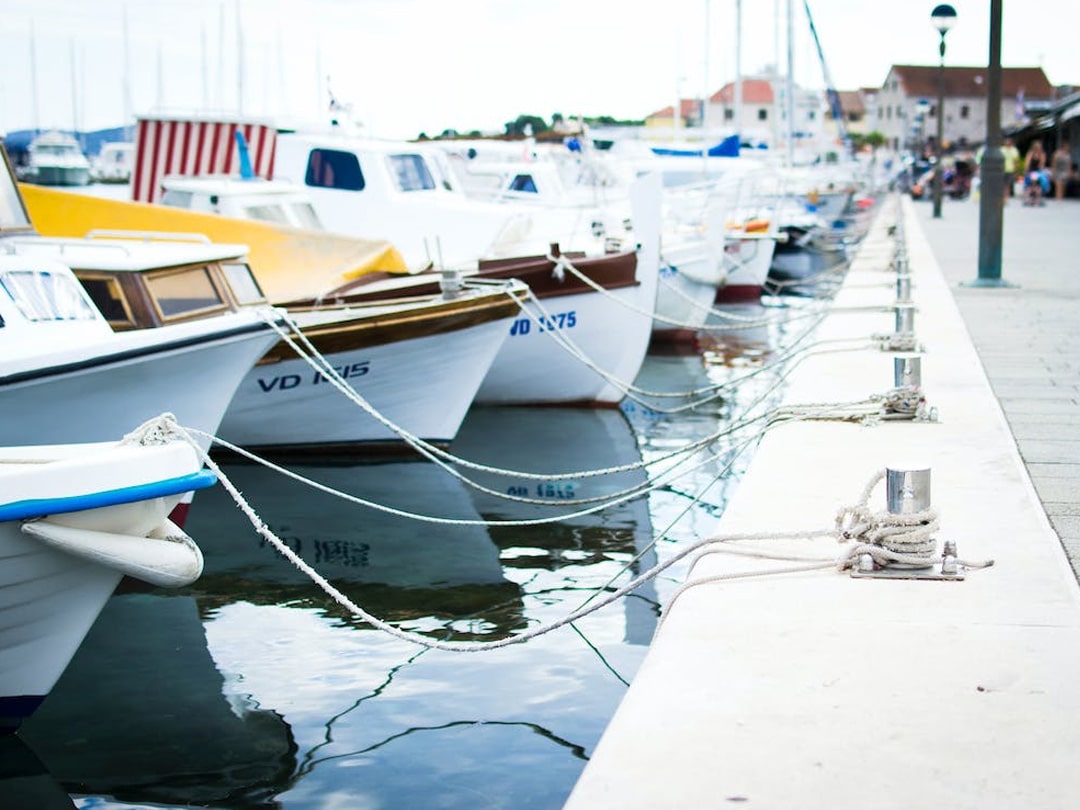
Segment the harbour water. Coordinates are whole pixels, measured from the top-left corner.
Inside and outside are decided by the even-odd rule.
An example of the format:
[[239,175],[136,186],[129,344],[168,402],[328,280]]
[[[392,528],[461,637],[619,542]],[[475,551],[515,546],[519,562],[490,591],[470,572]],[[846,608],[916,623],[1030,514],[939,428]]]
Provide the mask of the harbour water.
[[[123,808],[557,808],[563,804],[647,650],[666,598],[678,587],[684,572],[677,563],[624,599],[528,643],[473,654],[432,650],[389,636],[350,614],[256,534],[223,486],[198,494],[186,527],[205,552],[205,574],[189,588],[173,592],[127,585],[113,597],[51,696],[19,733],[56,803],[37,806]],[[719,397],[662,398],[634,395],[617,410],[474,407],[449,451],[462,460],[450,471],[426,460],[283,462],[293,472],[380,507],[343,501],[248,461],[222,460],[222,469],[275,534],[351,600],[374,615],[429,639],[494,642],[552,622],[710,533],[753,453],[753,432],[719,436],[739,416],[780,396],[783,380],[767,363],[806,333],[817,301],[780,297],[769,304],[728,309],[751,323],[689,353],[650,353],[636,386],[646,392],[700,392],[739,379]],[[658,479],[656,466],[673,470],[656,489],[593,513],[588,504]],[[499,470],[554,474],[614,468],[602,476],[528,481]],[[672,467],[670,453],[708,436],[716,440]]]

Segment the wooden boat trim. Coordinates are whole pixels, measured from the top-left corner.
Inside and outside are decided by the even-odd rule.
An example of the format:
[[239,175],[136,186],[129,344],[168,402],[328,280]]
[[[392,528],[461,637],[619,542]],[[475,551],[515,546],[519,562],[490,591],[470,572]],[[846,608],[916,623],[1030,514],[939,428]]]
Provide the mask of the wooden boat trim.
[[[303,328],[303,335],[323,356],[406,340],[451,333],[494,321],[512,318],[519,314],[524,292],[519,290],[488,293],[444,301],[437,305],[363,317],[363,309],[356,309],[357,318],[351,321]],[[279,341],[256,364],[263,365],[295,358],[295,350],[283,341]],[[348,313],[349,307],[294,307],[289,312],[337,310]]]
[[[527,284],[535,296],[540,299],[595,292],[595,288],[571,273],[564,273],[561,281],[555,276],[555,264],[544,255],[480,261],[477,272],[466,272],[464,277],[498,280],[517,279]],[[388,273],[368,274],[324,296],[323,300],[345,305],[370,301],[387,300],[404,295],[430,295],[438,292],[440,275],[436,272],[424,272],[432,277],[427,284],[416,283],[418,276],[403,276]],[[641,284],[636,277],[637,255],[633,250],[620,253],[592,256],[567,253],[567,257],[579,271],[596,285],[608,290],[633,287]],[[401,288],[391,284],[373,286],[377,282],[395,278],[403,279]],[[294,304],[312,303],[313,299],[294,302]]]

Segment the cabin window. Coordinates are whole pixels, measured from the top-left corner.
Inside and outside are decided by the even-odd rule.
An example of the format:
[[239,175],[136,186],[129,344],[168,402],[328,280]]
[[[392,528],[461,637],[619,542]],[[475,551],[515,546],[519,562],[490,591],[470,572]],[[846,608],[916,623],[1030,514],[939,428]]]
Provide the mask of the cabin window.
[[436,184],[423,156],[418,154],[390,155],[389,160],[391,168],[399,189],[406,192],[424,190],[431,190],[436,188]]
[[77,275],[83,287],[106,320],[115,328],[130,328],[136,325],[130,308],[120,284],[115,277],[78,272]]
[[533,176],[529,174],[519,174],[514,177],[509,186],[509,190],[519,192],[538,193],[537,187],[534,180]]
[[188,191],[169,190],[165,190],[160,200],[160,204],[168,206],[186,209],[192,208],[193,193]]
[[238,303],[242,305],[265,303],[267,298],[259,286],[248,265],[242,262],[222,263],[222,269]]
[[30,270],[14,270],[0,274],[0,285],[16,304],[24,317],[31,321],[95,320],[100,316],[88,300],[84,291],[74,277],[66,273]]
[[151,296],[163,320],[179,319],[188,316],[205,314],[213,311],[226,309],[226,303],[212,280],[210,268],[205,265],[183,269],[178,271],[170,270],[147,276],[147,286]]
[[303,202],[289,203],[289,207],[300,227],[315,230],[322,230],[323,226],[314,208],[310,203]]
[[356,191],[362,190],[366,185],[357,157],[354,153],[336,150],[322,149],[314,149],[310,151],[305,178],[306,185],[315,187]]
[[272,204],[266,204],[262,205],[253,205],[244,207],[245,216],[256,221],[268,222],[280,224],[289,224],[287,215],[284,210],[280,205]]

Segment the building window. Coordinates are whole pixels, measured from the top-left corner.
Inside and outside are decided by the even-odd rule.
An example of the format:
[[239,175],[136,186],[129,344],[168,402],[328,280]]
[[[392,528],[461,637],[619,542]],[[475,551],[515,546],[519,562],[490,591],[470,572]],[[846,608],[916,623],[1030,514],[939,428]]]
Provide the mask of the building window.
[[969,118],[970,113],[970,109],[969,105],[962,105],[960,108],[960,118],[965,119]]
[[815,120],[816,112],[812,110],[809,110],[807,116],[809,121],[810,120]]
[[892,107],[887,107],[886,110],[886,118],[890,120],[891,120],[892,116]]
[[936,105],[932,105],[929,107],[928,116],[931,117],[935,117],[936,119],[937,113],[937,109]]
[[723,117],[725,121],[729,121],[734,119],[734,111],[729,108],[725,108],[723,112]]
[[767,120],[768,116],[768,111],[764,108],[759,108],[757,117],[759,121],[763,121]]

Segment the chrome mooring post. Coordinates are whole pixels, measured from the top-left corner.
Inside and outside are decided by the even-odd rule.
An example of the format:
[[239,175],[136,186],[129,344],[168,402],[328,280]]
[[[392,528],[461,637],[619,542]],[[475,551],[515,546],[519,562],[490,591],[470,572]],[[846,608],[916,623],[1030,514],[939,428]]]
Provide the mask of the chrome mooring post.
[[[935,580],[963,580],[965,576],[964,568],[958,563],[955,542],[945,540],[939,562],[930,560],[924,565],[893,563],[877,568],[869,554],[863,556],[851,572],[852,576],[860,578]],[[886,505],[887,514],[896,516],[916,515],[931,508],[931,468],[887,467],[885,471]]]
[[913,387],[917,388],[921,387],[921,357],[916,355],[903,355],[894,357],[894,387],[899,388]]

